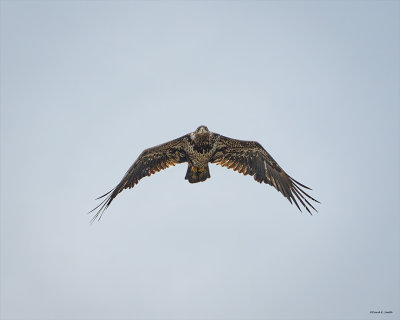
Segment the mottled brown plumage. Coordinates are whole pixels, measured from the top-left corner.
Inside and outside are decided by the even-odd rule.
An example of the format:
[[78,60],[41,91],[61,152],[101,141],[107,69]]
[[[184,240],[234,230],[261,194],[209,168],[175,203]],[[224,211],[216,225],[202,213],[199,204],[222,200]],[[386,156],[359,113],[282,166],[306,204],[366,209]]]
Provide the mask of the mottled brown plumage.
[[232,139],[209,131],[207,127],[199,126],[196,131],[166,143],[144,150],[126,173],[118,185],[98,199],[105,197],[103,201],[90,212],[97,211],[92,220],[100,219],[103,213],[119,193],[125,189],[132,188],[144,177],[153,174],[176,164],[187,162],[188,168],[185,178],[191,183],[203,182],[210,177],[208,163],[214,163],[239,172],[245,175],[252,175],[256,181],[267,183],[283,194],[292,204],[292,200],[301,212],[298,200],[311,215],[310,207],[316,211],[309,199],[319,203],[301,188],[310,189],[292,178],[287,174],[258,142]]

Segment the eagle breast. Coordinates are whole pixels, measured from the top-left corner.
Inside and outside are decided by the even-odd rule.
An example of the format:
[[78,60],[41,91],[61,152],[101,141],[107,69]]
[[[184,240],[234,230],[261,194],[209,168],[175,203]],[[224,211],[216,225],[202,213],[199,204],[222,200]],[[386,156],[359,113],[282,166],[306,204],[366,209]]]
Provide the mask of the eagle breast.
[[203,165],[207,164],[212,156],[216,149],[217,135],[209,131],[206,126],[199,126],[196,131],[190,134],[190,139],[188,139],[186,147],[186,151],[189,159],[194,165]]

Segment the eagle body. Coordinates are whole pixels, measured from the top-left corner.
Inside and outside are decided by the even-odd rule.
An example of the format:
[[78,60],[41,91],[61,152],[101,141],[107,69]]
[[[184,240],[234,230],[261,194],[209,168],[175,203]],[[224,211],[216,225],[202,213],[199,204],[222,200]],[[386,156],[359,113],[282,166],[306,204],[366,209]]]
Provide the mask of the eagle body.
[[205,126],[199,126],[195,131],[163,144],[144,150],[128,170],[117,186],[99,198],[106,198],[90,212],[100,208],[93,217],[92,222],[100,218],[116,196],[125,189],[134,187],[143,177],[148,176],[174,165],[187,162],[188,168],[185,177],[190,183],[198,183],[210,178],[209,163],[214,163],[239,172],[245,175],[251,175],[258,182],[271,185],[292,203],[293,202],[301,212],[298,200],[311,215],[309,207],[316,210],[309,200],[319,202],[306,193],[302,188],[311,189],[292,178],[287,174],[258,142],[233,139],[212,132]]
[[218,145],[217,142],[219,140],[219,136],[213,133],[208,131],[202,132],[198,129],[196,133],[190,134],[186,137],[184,147],[187,157],[188,167],[185,179],[192,183],[202,182],[211,177],[208,164],[212,158],[215,152]]

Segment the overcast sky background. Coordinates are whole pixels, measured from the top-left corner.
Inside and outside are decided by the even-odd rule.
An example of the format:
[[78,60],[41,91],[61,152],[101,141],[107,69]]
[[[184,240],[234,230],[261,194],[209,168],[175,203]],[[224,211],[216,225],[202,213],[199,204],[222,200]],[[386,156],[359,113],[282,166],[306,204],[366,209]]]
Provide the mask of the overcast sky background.
[[[386,319],[400,319],[400,223],[399,219],[400,171],[400,3],[396,1],[228,1],[159,1],[2,1],[1,11],[1,319]],[[193,186],[184,179],[187,165],[179,165],[142,180],[134,189],[122,192],[108,209],[100,222],[90,226],[87,212],[99,203],[93,200],[116,185],[142,150],[195,130],[202,123],[212,131],[234,138],[259,141],[291,176],[314,189],[311,194],[322,202],[314,216],[300,212],[274,189],[225,168],[210,164],[211,179]],[[377,316],[369,311],[394,312]]]

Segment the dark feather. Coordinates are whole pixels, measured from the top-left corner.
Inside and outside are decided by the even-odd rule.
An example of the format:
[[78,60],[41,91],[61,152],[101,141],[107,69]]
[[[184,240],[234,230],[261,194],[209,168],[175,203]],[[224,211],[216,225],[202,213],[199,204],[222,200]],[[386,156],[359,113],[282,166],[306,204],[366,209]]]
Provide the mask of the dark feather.
[[144,150],[139,156],[126,173],[120,182],[116,187],[97,199],[100,199],[106,197],[99,205],[89,212],[90,213],[98,209],[98,210],[91,220],[92,224],[96,219],[99,220],[104,212],[119,193],[125,189],[134,187],[143,177],[152,175],[153,174],[176,164],[186,162],[187,160],[183,145],[184,139],[188,139],[186,134],[185,136],[157,146]]
[[306,193],[302,188],[311,189],[290,177],[258,142],[237,140],[222,136],[219,136],[216,156],[209,161],[228,168],[242,173],[252,175],[257,182],[263,182],[272,186],[292,203],[292,200],[301,212],[301,209],[297,201],[311,214],[309,207],[317,211],[308,199],[319,202]]

